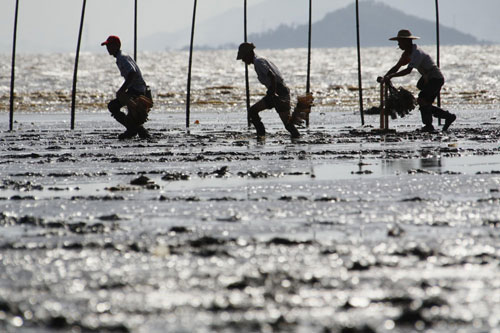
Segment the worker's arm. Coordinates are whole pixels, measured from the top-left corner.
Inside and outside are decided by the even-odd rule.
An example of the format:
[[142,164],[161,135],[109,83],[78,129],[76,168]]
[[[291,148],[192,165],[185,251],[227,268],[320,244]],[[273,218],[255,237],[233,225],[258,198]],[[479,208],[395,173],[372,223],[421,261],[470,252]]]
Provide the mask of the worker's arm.
[[411,73],[412,69],[411,67],[407,67],[406,69],[400,71],[400,68],[410,63],[410,56],[405,51],[401,57],[396,65],[393,67],[385,74],[384,79],[385,81],[389,81],[390,79],[394,77],[398,77],[407,75]]
[[393,79],[391,78],[405,76],[411,73],[412,72],[412,68],[411,67],[407,67],[406,69],[399,71],[396,70],[395,72],[388,72],[388,74],[386,74],[385,79],[388,80]]
[[121,87],[120,88],[117,92],[117,96],[120,95],[125,94],[126,90],[130,83],[134,80],[137,75],[138,74],[134,71],[130,71]]

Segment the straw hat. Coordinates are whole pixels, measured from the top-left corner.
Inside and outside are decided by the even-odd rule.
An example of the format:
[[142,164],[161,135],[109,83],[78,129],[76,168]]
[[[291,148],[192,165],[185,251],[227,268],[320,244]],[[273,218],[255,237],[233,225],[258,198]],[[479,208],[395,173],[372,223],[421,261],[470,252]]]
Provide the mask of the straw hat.
[[393,37],[388,40],[391,40],[396,41],[402,39],[410,39],[415,40],[413,39],[418,39],[421,37],[413,36],[409,30],[404,29],[399,31],[396,37]]

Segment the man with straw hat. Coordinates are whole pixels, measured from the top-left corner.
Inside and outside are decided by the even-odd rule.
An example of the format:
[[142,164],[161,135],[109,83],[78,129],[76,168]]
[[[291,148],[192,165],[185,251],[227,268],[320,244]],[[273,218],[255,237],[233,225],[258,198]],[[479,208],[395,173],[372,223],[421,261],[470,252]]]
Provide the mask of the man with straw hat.
[[[388,81],[395,77],[400,77],[410,74],[415,67],[422,76],[417,83],[417,87],[420,91],[417,101],[419,105],[423,124],[422,131],[429,132],[434,132],[433,121],[432,116],[445,119],[445,123],[442,130],[447,131],[449,127],[456,119],[456,115],[450,113],[438,107],[432,105],[438,95],[444,83],[444,78],[440,70],[435,64],[429,55],[413,44],[413,40],[420,38],[413,36],[409,30],[400,30],[396,36],[389,39],[398,42],[398,47],[404,51],[397,64],[388,71],[384,77],[384,81]],[[401,67],[407,65],[407,68],[400,70]]]
[[250,120],[255,127],[259,138],[264,137],[266,133],[264,125],[258,113],[262,110],[275,108],[278,113],[285,127],[290,133],[292,138],[296,138],[300,137],[300,133],[293,124],[290,113],[290,92],[285,84],[282,76],[278,69],[273,63],[262,57],[258,57],[254,52],[255,46],[251,43],[242,43],[239,47],[237,56],[237,60],[241,60],[248,65],[253,64],[259,80],[267,89],[266,96],[252,106],[249,111]]
[[[122,76],[126,79],[116,94],[116,98],[109,102],[108,108],[114,118],[121,124],[126,127],[126,131],[118,136],[120,140],[132,138],[138,135],[143,139],[149,139],[150,135],[143,125],[147,120],[147,116],[149,111],[152,106],[152,100],[150,91],[144,80],[141,72],[135,61],[129,56],[122,53],[121,48],[121,42],[119,37],[111,35],[101,45],[106,47],[109,54],[116,58],[116,63]],[[128,115],[120,110],[123,106],[127,106],[128,110]]]

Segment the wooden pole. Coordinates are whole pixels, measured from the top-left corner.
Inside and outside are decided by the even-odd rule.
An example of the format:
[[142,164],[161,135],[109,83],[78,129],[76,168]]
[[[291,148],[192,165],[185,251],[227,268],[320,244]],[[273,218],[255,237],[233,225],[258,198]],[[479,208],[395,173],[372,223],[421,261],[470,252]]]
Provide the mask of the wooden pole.
[[135,0],[134,17],[134,61],[137,62],[137,5],[138,1],[136,0]]
[[189,58],[188,73],[187,89],[186,108],[186,128],[189,128],[190,116],[190,106],[191,86],[191,82],[192,62],[193,46],[194,40],[195,26],[196,16],[197,0],[194,0],[193,12],[192,27],[191,33],[190,50]]
[[385,122],[384,118],[385,112],[385,103],[384,99],[385,93],[385,85],[383,80],[381,80],[380,83],[380,129],[384,129],[385,127]]
[[362,127],[364,124],[364,116],[363,103],[362,84],[361,63],[360,41],[360,36],[359,15],[359,2],[360,1],[356,0],[356,20],[357,42],[357,46],[358,68],[358,74],[359,96],[359,101],[360,109],[361,123]]
[[[436,34],[437,54],[437,65],[439,69],[440,67],[440,41],[439,12],[439,7],[438,0],[435,0],[436,12]],[[441,107],[441,96],[442,95],[438,94],[437,99],[437,103],[438,107]],[[441,118],[438,118],[438,122],[440,126],[441,124]]]
[[312,41],[311,43],[312,31],[312,0],[309,0],[309,21],[308,40],[308,51],[307,72],[306,93],[307,94],[311,93],[310,92],[310,80],[311,60],[311,47]]
[[385,124],[384,128],[385,130],[389,130],[389,114],[387,111],[386,103],[387,103],[389,92],[389,85],[390,83],[383,85],[385,86],[384,91],[384,124]]
[[15,83],[14,85],[15,77],[15,64],[16,52],[17,34],[18,12],[19,4],[19,0],[16,0],[15,15],[14,25],[13,40],[12,58],[11,67],[11,74],[10,97],[10,102],[9,125],[9,130],[12,131],[13,129],[14,103],[14,91]]
[[[250,112],[249,114],[250,107],[250,98],[249,79],[249,75],[248,66],[245,62],[245,74],[246,94],[247,118],[247,125],[249,129],[251,125],[250,118]],[[247,0],[244,0],[244,42],[247,42]]]
[[[311,61],[311,57],[312,35],[312,0],[309,0],[309,17],[308,38],[308,52],[307,69],[306,90],[306,95],[310,94],[310,81]],[[306,127],[309,127],[309,113],[307,113],[307,116],[305,120],[306,124]]]
[[75,109],[76,93],[77,77],[79,57],[81,41],[84,21],[85,12],[86,4],[86,0],[83,0],[83,1],[80,26],[75,59],[74,71],[73,80],[72,94],[71,115],[71,129],[73,130],[75,127]]

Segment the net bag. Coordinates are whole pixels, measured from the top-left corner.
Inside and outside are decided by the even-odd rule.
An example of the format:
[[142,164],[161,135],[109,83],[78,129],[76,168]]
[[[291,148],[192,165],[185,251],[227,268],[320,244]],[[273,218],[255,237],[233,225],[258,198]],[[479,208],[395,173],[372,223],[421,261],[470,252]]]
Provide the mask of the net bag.
[[396,88],[390,83],[388,86],[388,95],[385,106],[386,114],[390,115],[392,119],[396,119],[398,117],[404,117],[408,114],[414,109],[417,104],[416,100],[412,93],[402,87]]
[[130,121],[137,125],[141,125],[148,121],[148,115],[153,105],[152,99],[142,95],[135,98],[130,98],[127,104],[128,112],[128,117]]
[[305,95],[297,97],[297,103],[292,114],[292,122],[296,125],[301,125],[304,121],[308,122],[310,111],[311,113],[311,108],[313,105],[314,98],[312,94],[311,95],[310,93]]

